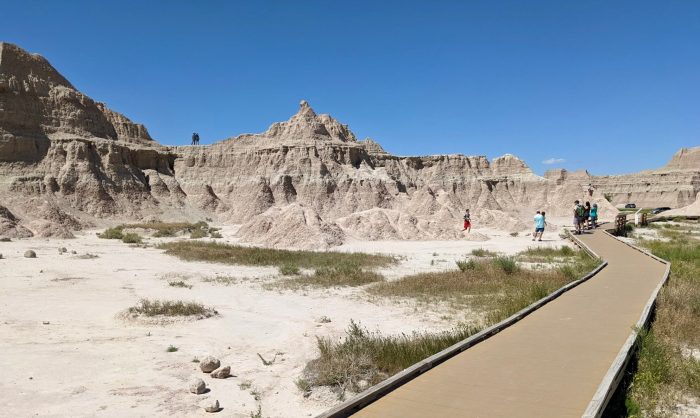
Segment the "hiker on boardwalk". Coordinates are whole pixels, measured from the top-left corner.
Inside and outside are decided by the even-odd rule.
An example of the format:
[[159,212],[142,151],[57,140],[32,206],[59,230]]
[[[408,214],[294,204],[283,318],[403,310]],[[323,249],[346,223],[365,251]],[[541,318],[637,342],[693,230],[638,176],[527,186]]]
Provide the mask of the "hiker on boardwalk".
[[598,208],[598,207],[597,203],[594,203],[591,208],[590,211],[590,224],[591,228],[597,228]]
[[575,229],[575,234],[582,234],[582,225],[585,208],[581,205],[579,200],[576,200],[573,212],[574,218],[573,220]]
[[463,217],[464,221],[464,229],[462,230],[466,230],[469,233],[471,229],[471,225],[470,210],[468,209],[466,209]]
[[[532,241],[538,240],[538,241],[542,241],[542,237],[545,227],[546,223],[545,218],[545,212],[537,211],[535,217],[534,215],[535,230]],[[539,239],[538,238],[539,235]]]
[[590,202],[586,201],[584,207],[584,214],[582,222],[583,226],[581,227],[584,229],[590,229],[590,225],[589,222],[591,206]]

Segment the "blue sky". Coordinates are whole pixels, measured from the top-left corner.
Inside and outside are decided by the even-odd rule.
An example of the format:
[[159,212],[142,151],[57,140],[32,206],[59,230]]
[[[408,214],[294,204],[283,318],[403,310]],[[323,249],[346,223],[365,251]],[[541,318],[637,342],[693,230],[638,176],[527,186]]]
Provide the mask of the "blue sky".
[[[297,110],[299,99],[307,99],[318,113],[328,113],[350,126],[359,138],[372,137],[395,155],[419,155],[449,153],[495,156],[510,153],[520,156],[539,174],[550,167],[585,168],[595,174],[621,173],[662,166],[679,147],[700,145],[700,2],[696,1],[390,1],[73,1],[0,1],[0,38],[47,57],[78,89],[148,127],[153,137],[165,144],[188,144],[191,132],[198,131],[204,144],[246,132],[262,132],[274,121],[285,120]],[[549,159],[565,161],[543,164]]]

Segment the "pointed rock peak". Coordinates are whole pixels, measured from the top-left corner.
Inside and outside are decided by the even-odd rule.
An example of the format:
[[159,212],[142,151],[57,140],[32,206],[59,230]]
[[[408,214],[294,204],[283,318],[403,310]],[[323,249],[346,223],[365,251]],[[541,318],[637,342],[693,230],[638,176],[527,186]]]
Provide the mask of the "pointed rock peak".
[[317,115],[306,100],[301,100],[299,111],[287,121],[275,123],[263,134],[268,137],[286,141],[295,142],[314,140],[323,141],[336,140],[344,142],[352,141],[356,141],[354,134],[349,130],[348,126],[340,123],[329,115],[325,114]]
[[368,153],[373,154],[388,154],[379,143],[378,143],[371,138],[368,137],[363,140],[359,142],[364,146]]
[[306,100],[301,100],[300,103],[300,107],[298,113],[297,111],[297,115],[301,115],[307,117],[314,117],[317,115]]

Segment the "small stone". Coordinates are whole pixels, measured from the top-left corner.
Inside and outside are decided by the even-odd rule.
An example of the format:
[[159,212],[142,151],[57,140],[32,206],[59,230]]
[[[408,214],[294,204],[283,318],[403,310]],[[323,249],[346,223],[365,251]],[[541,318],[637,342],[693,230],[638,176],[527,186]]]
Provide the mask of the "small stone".
[[229,377],[230,375],[230,366],[227,366],[220,368],[211,373],[211,376],[214,378],[221,379],[225,379]]
[[34,250],[28,250],[24,253],[24,257],[27,258],[36,258],[37,256]]
[[42,321],[43,325],[50,325],[50,321],[43,321],[43,323]]
[[77,255],[77,251],[73,250],[72,249],[71,254],[75,255],[76,253]]
[[208,356],[201,360],[200,365],[200,369],[205,373],[210,373],[220,367],[220,361],[216,358],[212,356]]
[[190,383],[189,388],[190,392],[196,394],[200,394],[204,393],[206,389],[206,385],[204,381],[203,380],[199,378],[194,378]]
[[1,253],[0,254],[0,259],[4,258],[3,257]]
[[206,412],[213,413],[218,412],[221,408],[218,400],[207,400],[203,402],[202,406]]

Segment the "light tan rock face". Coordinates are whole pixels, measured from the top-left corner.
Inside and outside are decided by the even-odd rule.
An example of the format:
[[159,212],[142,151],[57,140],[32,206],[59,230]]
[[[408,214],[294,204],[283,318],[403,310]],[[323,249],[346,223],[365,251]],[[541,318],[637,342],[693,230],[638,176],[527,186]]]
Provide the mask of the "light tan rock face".
[[0,42],[0,161],[13,161],[36,162],[42,159],[49,147],[49,138],[101,138],[146,144],[152,141],[145,128],[141,125],[134,124],[124,116],[110,110],[79,92],[41,56],[29,53],[12,44]]
[[[24,228],[30,233],[45,236],[64,236],[101,218],[121,220],[133,219],[198,220],[208,217],[241,225],[239,236],[246,242],[285,248],[329,248],[350,239],[488,239],[477,228],[488,226],[508,231],[528,230],[535,210],[545,210],[550,217],[572,215],[574,199],[598,203],[602,219],[610,219],[618,212],[602,195],[612,189],[615,201],[625,194],[635,197],[672,195],[676,201],[694,199],[699,185],[693,166],[696,152],[680,152],[665,169],[632,176],[593,177],[586,172],[552,171],[542,177],[535,174],[518,158],[509,154],[490,161],[482,156],[446,155],[401,158],[388,153],[372,139],[358,141],[350,129],[327,114],[317,115],[305,101],[289,120],[273,124],[262,134],[245,134],[207,146],[163,147],[152,141],[144,128],[81,94],[42,58],[27,53],[12,45],[2,44],[0,71],[0,163],[0,200],[11,215],[0,220],[5,230]],[[469,235],[462,231],[462,212],[469,207],[476,230]],[[594,184],[592,197],[588,193],[588,184]]]
[[700,171],[700,147],[694,147],[690,148],[682,148],[674,155],[665,168],[668,170],[681,170]]
[[0,238],[25,238],[33,236],[32,232],[19,224],[20,222],[15,215],[4,206],[0,206]]
[[609,196],[614,204],[619,205],[630,203],[634,203],[639,207],[653,207],[666,206],[674,208],[679,208],[692,204],[700,191],[700,147],[683,148],[676,153],[665,167],[659,169],[624,175],[592,177],[592,181],[596,188]]

